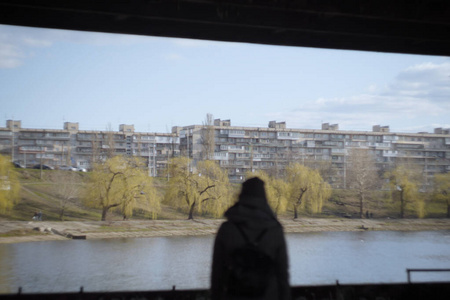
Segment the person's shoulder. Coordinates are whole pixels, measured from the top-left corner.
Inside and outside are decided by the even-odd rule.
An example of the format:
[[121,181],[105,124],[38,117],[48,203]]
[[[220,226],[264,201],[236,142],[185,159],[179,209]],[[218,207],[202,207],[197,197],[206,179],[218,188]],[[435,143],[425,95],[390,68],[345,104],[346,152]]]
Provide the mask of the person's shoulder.
[[282,225],[278,222],[274,223],[273,223],[269,226],[268,231],[274,232],[274,233],[278,234],[282,234],[284,233],[284,229]]
[[217,233],[216,239],[223,240],[227,240],[231,238],[235,233],[235,225],[230,221],[224,221],[220,226]]
[[220,227],[219,230],[227,230],[231,229],[231,228],[236,226],[232,221],[226,220],[228,221],[223,222]]

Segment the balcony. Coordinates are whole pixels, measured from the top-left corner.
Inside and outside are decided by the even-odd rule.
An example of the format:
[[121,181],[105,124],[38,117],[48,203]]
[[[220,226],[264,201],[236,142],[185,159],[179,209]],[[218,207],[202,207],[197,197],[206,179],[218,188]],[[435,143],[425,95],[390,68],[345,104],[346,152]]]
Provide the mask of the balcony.
[[338,148],[339,149],[333,148],[335,149],[331,149],[331,154],[334,155],[346,155],[347,153],[346,149],[342,149]]
[[51,140],[60,140],[67,141],[71,138],[70,137],[69,135],[65,136],[67,135],[61,136],[53,136],[47,135],[43,138]]
[[226,152],[215,152],[214,155],[213,159],[216,160],[228,160],[228,153]]
[[241,138],[245,137],[245,131],[241,130],[229,130],[228,135],[229,137],[236,138]]
[[398,151],[383,151],[383,155],[381,156],[386,157],[398,157]]
[[391,143],[383,142],[385,143],[375,143],[375,148],[377,149],[384,148],[382,149],[391,148]]

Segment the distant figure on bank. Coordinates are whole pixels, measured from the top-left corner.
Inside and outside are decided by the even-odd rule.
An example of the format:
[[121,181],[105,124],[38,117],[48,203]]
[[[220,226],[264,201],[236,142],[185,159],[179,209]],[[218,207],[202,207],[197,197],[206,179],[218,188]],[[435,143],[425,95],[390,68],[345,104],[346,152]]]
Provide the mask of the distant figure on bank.
[[287,252],[283,229],[268,204],[264,187],[264,182],[256,177],[244,182],[238,202],[224,214],[228,220],[222,224],[215,239],[211,279],[211,295],[213,300],[222,299],[291,299],[290,293]]
[[34,220],[41,221],[42,221],[42,212],[39,212],[35,211],[35,212],[32,219]]

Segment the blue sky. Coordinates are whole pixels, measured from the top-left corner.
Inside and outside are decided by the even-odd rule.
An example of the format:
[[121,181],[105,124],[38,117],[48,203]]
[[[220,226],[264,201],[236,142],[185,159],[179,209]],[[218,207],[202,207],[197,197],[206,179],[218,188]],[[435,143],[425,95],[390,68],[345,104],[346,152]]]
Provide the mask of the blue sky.
[[109,126],[118,131],[119,124],[134,124],[137,131],[170,132],[172,126],[202,124],[207,113],[213,114],[214,118],[231,119],[232,125],[267,127],[269,120],[286,121],[288,128],[321,129],[321,123],[339,124],[340,129],[370,131],[373,125],[389,125],[392,132],[432,132],[435,127],[450,128],[450,57],[394,54],[246,44],[55,30],[0,25],[0,126],[4,127],[7,119],[21,120],[24,128],[62,129],[64,121],[78,122],[81,130],[104,130]]

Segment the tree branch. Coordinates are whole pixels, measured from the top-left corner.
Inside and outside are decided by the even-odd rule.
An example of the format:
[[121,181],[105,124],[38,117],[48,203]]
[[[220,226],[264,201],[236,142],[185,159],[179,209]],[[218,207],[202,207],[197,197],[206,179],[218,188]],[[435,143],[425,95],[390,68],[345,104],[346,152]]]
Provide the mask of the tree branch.
[[211,185],[207,187],[203,190],[204,191],[199,192],[200,196],[209,189],[215,187],[215,185]]

